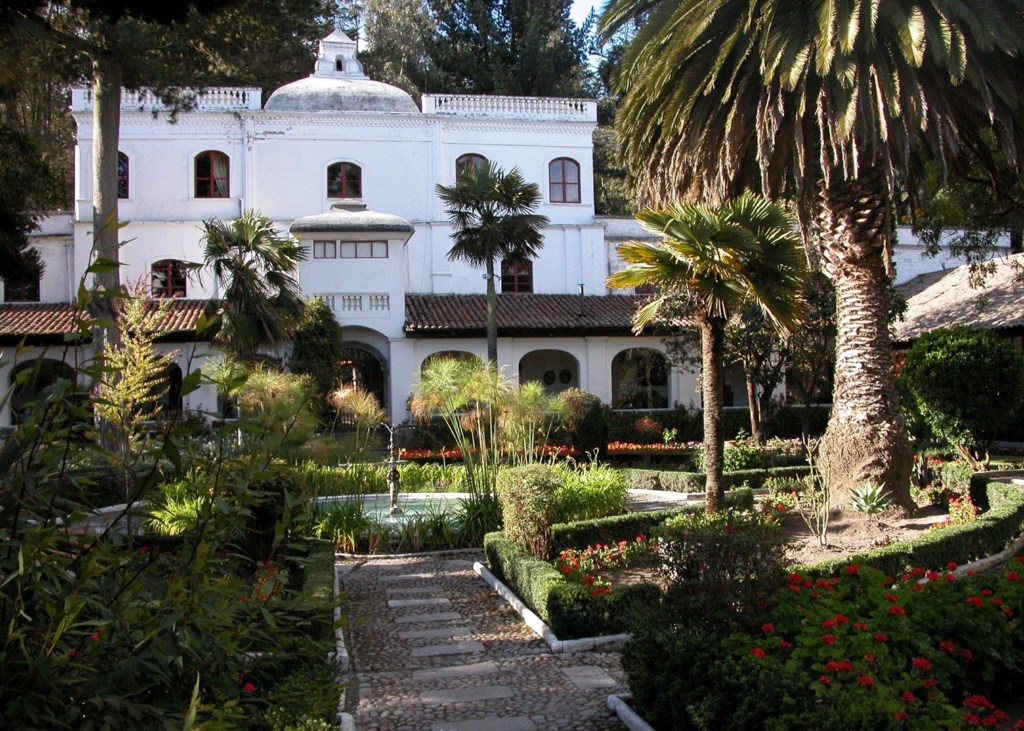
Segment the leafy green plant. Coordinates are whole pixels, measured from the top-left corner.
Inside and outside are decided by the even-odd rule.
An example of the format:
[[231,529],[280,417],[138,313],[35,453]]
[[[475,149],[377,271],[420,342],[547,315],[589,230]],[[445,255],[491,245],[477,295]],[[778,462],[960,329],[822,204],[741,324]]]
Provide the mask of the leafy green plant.
[[496,495],[481,494],[473,496],[460,500],[455,517],[459,532],[459,541],[461,545],[470,546],[478,546],[482,544],[484,536],[488,533],[498,529],[502,526],[503,514],[501,503]]
[[805,479],[805,489],[797,494],[797,510],[809,530],[822,546],[828,546],[828,530],[832,515],[831,500],[831,488],[828,477],[819,472],[809,450],[809,461],[811,465],[811,472]]
[[782,534],[778,525],[754,512],[739,512],[729,510],[716,513],[698,512],[686,513],[667,520],[651,532],[657,538],[661,572],[670,585],[669,596],[686,612],[709,621],[720,621],[724,617],[752,611],[771,589],[780,582],[783,575],[784,557]]
[[554,520],[559,523],[604,517],[624,512],[627,490],[625,478],[621,471],[607,466],[591,463],[574,468],[571,462],[556,468],[560,483],[555,490],[556,507]]
[[876,483],[866,482],[851,491],[850,509],[870,515],[878,514],[887,508],[893,503],[891,497],[886,491],[883,483]]
[[347,500],[342,499],[319,504],[313,509],[313,525],[314,535],[319,538],[332,541],[338,550],[351,553],[355,552],[370,524],[370,520],[365,511],[361,499]]
[[991,332],[958,328],[934,330],[920,337],[909,351],[900,377],[913,397],[924,420],[935,434],[946,441],[966,459],[974,470],[981,469],[989,463],[991,445],[1001,429],[1009,425],[1015,411],[1024,399],[1024,356],[1010,343]]
[[526,465],[504,469],[498,476],[498,492],[501,502],[504,531],[509,540],[516,542],[532,555],[542,557],[547,555],[549,536],[548,530],[553,520],[556,508],[555,493],[561,483],[554,467],[539,465]]

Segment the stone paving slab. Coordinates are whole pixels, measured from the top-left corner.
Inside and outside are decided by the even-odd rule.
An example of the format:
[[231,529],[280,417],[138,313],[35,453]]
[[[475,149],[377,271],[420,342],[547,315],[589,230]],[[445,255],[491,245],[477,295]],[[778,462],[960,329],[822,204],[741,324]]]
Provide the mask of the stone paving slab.
[[436,598],[395,599],[387,600],[387,605],[391,608],[420,607],[424,606],[445,605],[450,605],[451,601],[448,598],[442,597]]
[[385,592],[390,596],[395,596],[412,595],[430,593],[440,593],[443,589],[438,585],[433,584],[417,587],[395,588],[388,587]]
[[486,686],[482,687],[459,688],[444,690],[427,690],[420,693],[420,700],[426,704],[446,704],[509,698],[515,695],[515,691],[509,686]]
[[583,689],[604,688],[609,689],[618,687],[619,683],[602,668],[595,666],[575,666],[562,669],[562,673],[578,688]]
[[462,620],[462,615],[457,612],[444,612],[440,613],[434,613],[403,615],[395,618],[395,623],[404,624],[422,622],[434,622],[441,621]]
[[412,658],[417,658],[476,653],[484,651],[484,646],[481,642],[470,641],[431,645],[424,647],[417,647],[412,649],[411,654]]
[[410,630],[398,632],[398,636],[402,639],[425,639],[462,637],[473,633],[470,629],[465,627],[459,628],[441,628],[421,630]]
[[520,716],[516,717],[506,717],[466,721],[446,722],[436,723],[431,727],[431,731],[537,731],[538,728],[528,716]]
[[[393,559],[393,570],[386,558],[374,558],[374,569],[365,571],[360,561],[345,560],[353,568],[345,574],[343,592],[348,601],[347,641],[352,667],[346,681],[346,710],[355,716],[358,731],[424,731],[428,729],[491,731],[620,731],[625,727],[606,707],[608,693],[623,689],[618,653],[598,651],[556,656],[472,571],[472,560],[482,560],[482,552],[476,556],[462,554]],[[395,594],[393,588],[425,588],[438,597],[449,599],[451,612],[430,612],[431,605],[423,605],[424,613],[415,614],[417,607],[389,607],[395,597],[412,597],[414,592]],[[439,648],[473,648],[471,653],[436,654]]]
[[435,681],[448,678],[493,674],[498,672],[498,666],[492,661],[483,661],[485,662],[472,663],[436,669],[420,670],[412,673],[412,680],[417,681],[425,681],[430,680]]

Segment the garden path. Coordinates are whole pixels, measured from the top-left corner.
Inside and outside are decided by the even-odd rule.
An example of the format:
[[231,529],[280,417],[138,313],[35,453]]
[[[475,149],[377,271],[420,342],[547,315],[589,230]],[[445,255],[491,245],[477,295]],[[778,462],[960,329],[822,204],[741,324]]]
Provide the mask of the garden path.
[[346,639],[352,667],[347,677],[346,710],[354,715],[358,731],[518,731],[522,730],[607,731],[625,728],[606,707],[607,695],[624,691],[618,652],[555,654],[525,626],[517,614],[478,578],[472,568],[473,561],[483,560],[482,550],[410,557],[345,560],[338,565],[348,610]]

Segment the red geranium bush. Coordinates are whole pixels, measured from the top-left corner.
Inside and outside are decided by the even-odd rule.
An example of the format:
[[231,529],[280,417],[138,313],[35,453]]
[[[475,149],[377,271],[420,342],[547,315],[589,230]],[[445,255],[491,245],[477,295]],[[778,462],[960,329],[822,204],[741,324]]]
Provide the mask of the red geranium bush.
[[629,683],[647,720],[658,728],[877,729],[1010,728],[1009,719],[992,701],[991,695],[1012,689],[1024,672],[1024,636],[1020,621],[1024,600],[1020,562],[1013,562],[1007,569],[982,576],[957,576],[952,565],[942,572],[918,570],[893,578],[866,566],[848,565],[839,576],[814,578],[796,572],[762,611],[727,625],[697,626],[676,615],[670,622],[649,622],[638,628],[622,659]]

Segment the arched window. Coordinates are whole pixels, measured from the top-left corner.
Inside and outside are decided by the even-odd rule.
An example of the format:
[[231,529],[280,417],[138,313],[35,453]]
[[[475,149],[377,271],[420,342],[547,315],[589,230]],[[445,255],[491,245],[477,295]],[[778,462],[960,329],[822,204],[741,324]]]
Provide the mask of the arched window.
[[532,278],[532,261],[528,259],[504,259],[501,264],[501,293],[533,293]]
[[549,163],[549,202],[554,203],[580,203],[580,170],[579,165],[576,161],[569,158],[557,158]]
[[668,408],[669,403],[668,384],[669,365],[665,354],[651,348],[633,348],[619,352],[613,359],[611,369],[613,401],[613,408],[632,409],[657,409]]
[[465,171],[472,169],[478,169],[486,162],[486,158],[481,155],[474,153],[469,153],[458,157],[456,161],[456,181],[460,178]]
[[218,151],[209,150],[199,153],[195,158],[195,198],[229,198],[229,159],[227,155]]
[[127,199],[129,196],[129,158],[124,152],[118,152],[117,169],[117,197],[120,199]]
[[327,170],[327,197],[332,198],[362,198],[361,175],[361,169],[357,164],[346,162],[339,162],[330,165]]
[[169,297],[185,297],[187,293],[187,285],[186,268],[184,262],[177,260],[165,259],[153,263],[151,267],[151,296],[160,298]]

